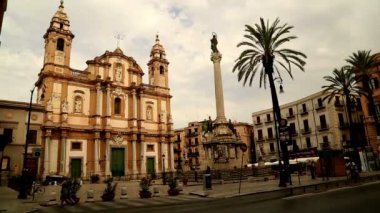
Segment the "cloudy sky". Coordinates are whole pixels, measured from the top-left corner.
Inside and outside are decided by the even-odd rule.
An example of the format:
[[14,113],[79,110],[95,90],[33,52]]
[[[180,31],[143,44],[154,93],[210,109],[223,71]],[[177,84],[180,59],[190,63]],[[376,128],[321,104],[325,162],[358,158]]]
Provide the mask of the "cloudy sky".
[[[330,74],[333,69],[345,65],[344,59],[357,50],[372,50],[372,53],[380,52],[379,28],[380,18],[379,13],[380,1],[376,0],[268,0],[264,1],[254,0],[112,0],[65,0],[65,10],[71,19],[71,30],[75,35],[72,48],[71,67],[77,69],[85,69],[86,61],[102,54],[107,50],[115,50],[117,43],[114,35],[121,34],[125,36],[120,45],[125,54],[133,57],[145,71],[144,82],[147,83],[147,64],[156,33],[159,33],[161,42],[165,48],[170,65],[169,70],[172,99],[172,114],[175,128],[185,127],[188,122],[216,116],[213,76],[213,66],[210,60],[210,40],[212,32],[218,33],[218,48],[223,56],[221,61],[226,117],[234,120],[252,123],[251,112],[271,108],[270,89],[259,88],[258,77],[252,87],[243,87],[242,83],[237,81],[237,75],[231,72],[233,65],[241,50],[235,46],[243,40],[244,24],[252,25],[259,22],[260,17],[272,21],[279,16],[281,22],[294,26],[292,33],[299,37],[287,45],[308,55],[305,72],[293,69],[294,81],[284,73],[284,93],[278,96],[281,105],[319,91],[325,83],[322,77]],[[9,0],[3,23],[0,52],[0,100],[28,101],[31,89],[42,66],[44,41],[42,37],[59,5],[59,0]]]

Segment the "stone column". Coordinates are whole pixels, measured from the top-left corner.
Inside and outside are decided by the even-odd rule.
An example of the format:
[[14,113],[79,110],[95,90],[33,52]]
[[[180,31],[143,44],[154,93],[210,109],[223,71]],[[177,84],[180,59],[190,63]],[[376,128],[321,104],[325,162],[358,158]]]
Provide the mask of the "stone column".
[[105,173],[106,177],[108,175],[111,175],[110,168],[110,153],[111,155],[110,150],[110,139],[106,139],[106,153],[105,151],[106,158]]
[[94,169],[95,174],[100,174],[100,167],[99,163],[100,151],[100,139],[98,138],[95,139],[95,142],[94,147],[95,145],[94,153],[95,151],[94,156]]
[[133,156],[132,167],[132,171],[134,178],[136,178],[138,173],[137,166],[137,155],[136,157],[137,153],[136,146],[136,141],[134,141],[136,140],[132,141],[132,148],[133,154],[132,158]]
[[170,155],[171,159],[170,157],[171,171],[175,172],[173,171],[175,171],[174,162],[174,157],[175,159],[174,152],[174,143],[171,142],[170,145]]
[[44,156],[44,165],[43,178],[45,179],[47,175],[48,175],[50,171],[49,168],[50,156],[49,154],[50,150],[50,146],[51,138],[50,136],[46,136],[45,139]]
[[137,101],[136,92],[134,89],[132,92],[133,97],[131,98],[133,98],[132,102],[133,106],[133,114],[132,116],[133,122],[132,126],[135,127],[137,126]]
[[142,140],[141,138],[140,148],[141,156],[140,155],[141,159],[141,163],[140,167],[141,169],[140,173],[143,174],[147,173],[146,172],[145,159],[145,144]]
[[[161,164],[165,164],[165,170],[169,169],[168,168],[166,162],[167,162],[167,158],[169,157],[167,154],[166,150],[165,149],[165,143],[163,142],[161,142],[161,157],[160,155]],[[165,154],[165,158],[163,161],[162,155]],[[161,170],[162,172],[163,168],[164,165],[161,166]]]
[[[96,115],[101,115],[102,103],[101,98],[102,100],[102,93],[100,83],[97,83],[96,89],[97,93],[96,104]],[[108,90],[109,91],[107,87],[107,95],[109,95],[109,94]]]
[[106,90],[107,94],[106,109],[107,114],[105,115],[110,116],[111,116],[111,90],[110,85],[107,85],[107,89]]
[[65,176],[66,174],[66,163],[65,165],[66,159],[66,140],[67,142],[66,136],[63,136],[61,139],[61,151],[60,168],[60,175],[61,175]]
[[225,114],[224,109],[224,102],[223,91],[222,80],[220,63],[222,56],[219,52],[213,52],[211,56],[211,61],[213,62],[214,66],[214,79],[215,89],[216,107],[217,115],[216,122],[218,123],[222,123],[226,122]]

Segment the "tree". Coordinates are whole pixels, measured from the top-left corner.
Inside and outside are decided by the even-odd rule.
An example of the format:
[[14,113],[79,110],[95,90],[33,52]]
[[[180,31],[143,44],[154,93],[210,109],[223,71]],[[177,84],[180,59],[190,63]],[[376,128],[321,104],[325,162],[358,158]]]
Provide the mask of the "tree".
[[380,131],[379,118],[376,113],[372,90],[370,84],[369,84],[371,76],[373,73],[373,68],[380,65],[380,63],[376,60],[374,55],[371,55],[371,51],[360,50],[356,53],[354,53],[345,61],[354,67],[353,69],[357,76],[358,81],[362,84],[362,88],[363,92],[368,95],[366,97],[368,101],[368,109],[369,115],[373,116],[375,122],[376,130],[378,136],[380,135]]
[[329,102],[337,96],[343,95],[344,99],[345,99],[346,109],[348,116],[350,133],[351,145],[354,145],[353,142],[352,116],[351,112],[352,102],[351,100],[355,100],[358,94],[365,95],[361,87],[356,84],[356,80],[355,75],[350,66],[344,66],[339,69],[334,69],[331,76],[324,76],[323,78],[330,84],[328,85],[322,86],[323,94],[328,94],[323,99]]
[[[269,20],[265,23],[263,18],[260,18],[260,23],[253,26],[246,25],[244,38],[248,40],[239,43],[236,47],[245,47],[245,48],[237,59],[232,72],[238,71],[238,81],[243,80],[243,86],[248,82],[250,87],[252,85],[254,77],[259,70],[260,74],[260,88],[263,84],[266,89],[266,83],[268,78],[272,99],[274,117],[277,122],[281,119],[281,115],[274,82],[274,70],[277,76],[275,79],[279,79],[282,83],[281,73],[279,72],[279,68],[284,69],[293,79],[292,70],[292,66],[295,66],[304,71],[306,55],[301,52],[286,48],[280,47],[285,43],[297,38],[296,36],[288,35],[293,26],[289,26],[286,24],[280,25],[280,21],[278,17],[270,26]],[[285,168],[287,170],[288,162],[287,144],[281,146]],[[284,178],[280,178],[280,186],[286,186]],[[277,146],[279,151],[279,139],[276,133],[277,141]]]

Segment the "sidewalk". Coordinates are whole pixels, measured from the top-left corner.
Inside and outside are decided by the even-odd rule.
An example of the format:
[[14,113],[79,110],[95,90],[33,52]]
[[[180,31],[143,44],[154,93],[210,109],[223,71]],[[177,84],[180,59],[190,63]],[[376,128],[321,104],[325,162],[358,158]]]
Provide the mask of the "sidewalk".
[[[331,177],[328,181],[321,178],[314,179],[313,181],[309,175],[301,176],[299,181],[297,175],[293,175],[292,178],[293,184],[285,188],[278,187],[279,180],[258,181],[254,179],[242,181],[240,193],[239,195],[239,182],[226,182],[223,184],[213,182],[212,190],[203,191],[203,186],[201,182],[196,183],[190,182],[188,186],[183,186],[182,196],[194,195],[193,199],[199,200],[199,196],[211,198],[224,198],[250,194],[257,194],[258,198],[267,196],[271,193],[281,193],[287,190],[296,189],[311,185],[330,183],[337,181],[343,182],[348,179],[345,177]],[[40,204],[49,200],[55,199],[59,204],[60,186],[46,186],[43,194],[36,195],[33,202],[31,197],[25,200],[21,200],[17,199],[18,192],[6,187],[0,187],[0,212],[16,212],[14,213],[30,212],[37,209],[41,209]],[[130,181],[128,182],[118,182],[115,200],[120,200],[121,192],[121,187],[126,187],[129,200],[139,200],[139,185],[139,181]],[[87,199],[87,191],[91,188],[94,192],[94,201],[100,201],[102,193],[105,187],[105,183],[98,184],[83,184],[78,194],[81,203],[84,203]],[[161,181],[157,181],[151,187],[152,193],[154,188],[158,189],[159,195],[167,200],[172,199],[167,195],[168,185],[161,185]],[[361,178],[377,176],[380,180],[380,172],[373,172],[369,173],[361,173]],[[303,193],[305,193],[305,189],[303,189]]]

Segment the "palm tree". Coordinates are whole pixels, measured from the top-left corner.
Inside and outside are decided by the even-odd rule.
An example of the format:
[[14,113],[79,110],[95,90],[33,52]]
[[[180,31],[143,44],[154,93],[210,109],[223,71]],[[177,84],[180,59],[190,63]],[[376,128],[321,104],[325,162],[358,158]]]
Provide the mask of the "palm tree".
[[339,69],[334,69],[332,75],[333,76],[326,76],[322,77],[331,84],[322,86],[323,94],[328,94],[323,99],[329,102],[338,95],[343,95],[345,99],[346,106],[346,110],[348,114],[351,144],[353,136],[352,121],[351,107],[352,105],[351,100],[354,100],[358,94],[365,95],[361,87],[356,84],[356,80],[355,75],[350,66],[344,66]]
[[380,134],[380,130],[379,119],[376,113],[372,90],[369,84],[371,75],[373,72],[371,68],[373,68],[379,65],[379,62],[375,59],[374,55],[371,55],[371,51],[361,50],[360,52],[360,50],[356,53],[354,53],[347,59],[346,60],[349,64],[353,66],[354,72],[356,72],[358,81],[361,82],[363,90],[367,95],[366,97],[368,101],[368,110],[369,114],[373,116],[375,122],[376,130],[378,137]]
[[[300,52],[290,49],[280,47],[285,43],[297,38],[296,36],[288,35],[288,34],[293,27],[286,24],[280,25],[280,21],[278,17],[270,26],[268,21],[265,23],[263,18],[260,18],[260,24],[255,24],[254,27],[246,25],[244,38],[248,40],[241,42],[236,47],[245,47],[245,48],[237,59],[232,72],[238,71],[238,81],[243,80],[243,86],[248,82],[251,87],[255,75],[259,70],[260,74],[260,88],[263,83],[265,88],[266,86],[267,77],[269,82],[271,92],[274,117],[277,122],[281,119],[281,115],[275,87],[274,80],[274,71],[276,71],[277,77],[275,78],[282,82],[282,78],[278,68],[283,68],[293,79],[292,70],[292,66],[296,66],[304,72],[304,68],[306,55]],[[283,158],[286,170],[288,165],[288,153],[286,144],[281,144],[281,149],[283,153]],[[280,186],[286,186],[287,175],[283,178],[280,178]],[[277,146],[279,151],[279,139],[276,133],[277,141]]]

